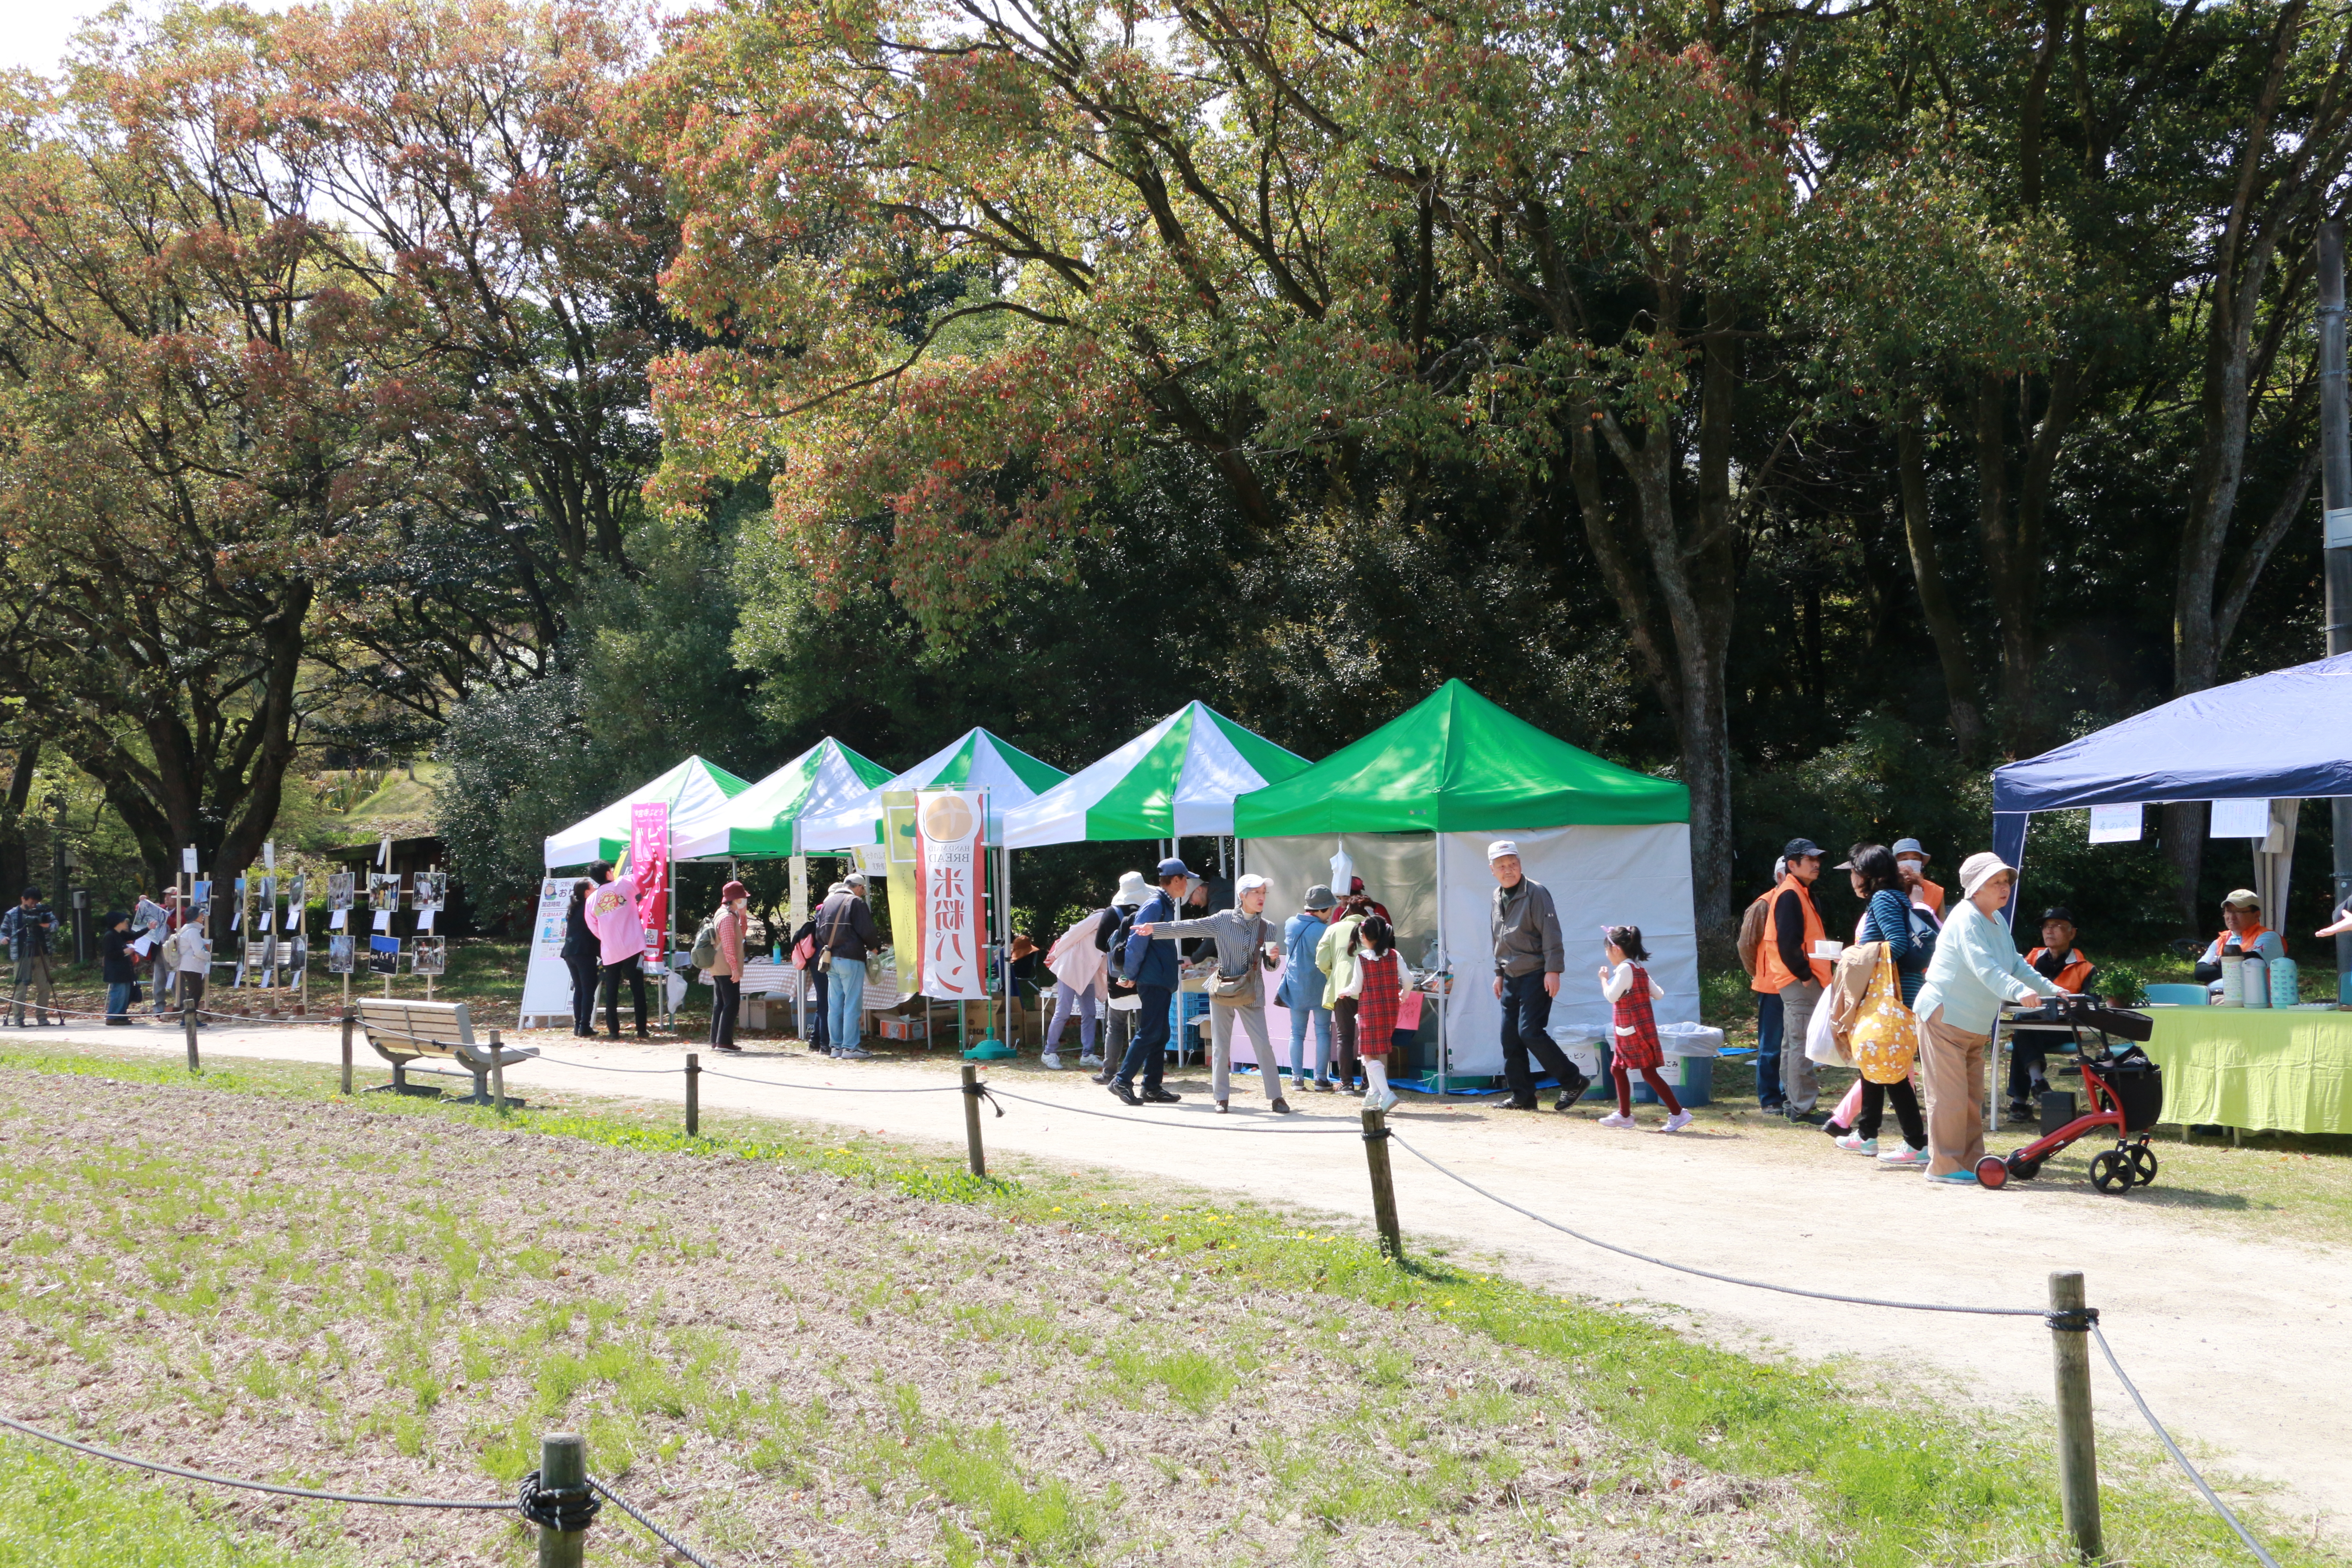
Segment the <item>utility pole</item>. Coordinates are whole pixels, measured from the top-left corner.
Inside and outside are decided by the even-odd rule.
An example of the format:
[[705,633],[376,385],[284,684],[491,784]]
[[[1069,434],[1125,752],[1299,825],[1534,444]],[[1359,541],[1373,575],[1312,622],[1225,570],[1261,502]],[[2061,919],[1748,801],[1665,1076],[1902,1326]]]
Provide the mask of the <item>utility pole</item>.
[[[2343,225],[2329,222],[2320,227],[2317,248],[2320,416],[2324,519],[2326,648],[2329,657],[2352,651],[2352,431],[2347,431],[2346,310]],[[2335,908],[2352,897],[2352,799],[2339,797],[2331,801],[2334,849]],[[2339,1003],[2347,998],[2347,981],[2352,978],[2352,932],[2335,938]]]

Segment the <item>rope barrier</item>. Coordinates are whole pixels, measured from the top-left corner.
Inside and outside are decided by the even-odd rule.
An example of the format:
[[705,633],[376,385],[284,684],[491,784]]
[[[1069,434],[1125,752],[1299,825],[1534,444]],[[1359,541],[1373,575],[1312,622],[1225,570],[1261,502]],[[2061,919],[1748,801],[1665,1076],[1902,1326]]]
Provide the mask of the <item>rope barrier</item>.
[[685,1070],[683,1066],[673,1068],[627,1068],[576,1062],[541,1055],[537,1059],[545,1063],[576,1068],[622,1074],[659,1076],[682,1074]]
[[761,1087],[821,1092],[837,1092],[872,1094],[902,1094],[944,1092],[961,1092],[961,1084],[903,1088],[799,1084],[749,1078],[704,1066],[700,1068],[701,1076],[718,1078]]
[[[1338,1134],[1355,1135],[1359,1130],[1349,1127],[1301,1127],[1287,1131],[1246,1122],[1219,1123],[1161,1121],[1158,1124],[1178,1130],[1247,1133],[1257,1136],[1278,1137]],[[1000,1087],[993,1091],[1003,1098],[1034,1104],[1049,1110],[1115,1121],[1131,1126],[1141,1124],[1138,1117],[1100,1111],[1024,1095]]]
[[0,1426],[92,1457],[163,1475],[231,1488],[310,1500],[368,1505],[441,1510],[512,1511],[518,1505],[514,1501],[405,1498],[345,1493],[286,1486],[218,1475],[142,1459],[71,1439],[0,1414]]
[[1921,1303],[1858,1297],[1808,1289],[1727,1275],[1667,1260],[1592,1237],[1563,1225],[1483,1188],[1425,1154],[1391,1131],[1391,1141],[1436,1171],[1482,1196],[1538,1223],[1594,1247],[1681,1273],[1721,1282],[1809,1299],[1888,1309],[1992,1316],[2047,1318],[2047,1308],[2019,1309]]
[[589,1486],[616,1505],[638,1523],[698,1568],[713,1568],[710,1564],[600,1481],[590,1477]]
[[2087,1328],[2107,1363],[2167,1452],[2188,1476],[2207,1502],[2218,1512],[2252,1554],[2267,1568],[2280,1568],[2271,1554],[2253,1538],[2232,1510],[2219,1498],[2169,1436],[2131,1379],[2126,1375],[2095,1321]]

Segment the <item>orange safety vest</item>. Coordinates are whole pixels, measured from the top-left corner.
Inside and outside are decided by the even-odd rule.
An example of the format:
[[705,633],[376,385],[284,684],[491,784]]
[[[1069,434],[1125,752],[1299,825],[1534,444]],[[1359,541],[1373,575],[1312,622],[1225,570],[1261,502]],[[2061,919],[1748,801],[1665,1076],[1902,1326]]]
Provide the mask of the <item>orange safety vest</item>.
[[[2053,982],[2063,990],[2080,994],[2094,967],[2093,963],[2077,948],[2069,950],[2068,960]],[[2038,947],[2028,953],[2027,963],[2038,968],[2038,961],[2049,952],[2046,948]]]
[[[2240,942],[2242,952],[2252,954],[2254,944],[2268,928],[2259,924],[2245,932],[2232,932],[2225,926],[2217,937],[2216,949],[2217,957],[2227,950],[2227,944],[2234,937]],[[2285,939],[2282,931],[2280,935],[2280,949],[2283,954],[2285,950]]]
[[1941,921],[1946,908],[1946,896],[1944,888],[1923,878],[1920,881],[1920,889],[1927,897],[1933,913]]
[[1750,990],[1774,995],[1801,978],[1790,973],[1780,953],[1776,919],[1780,893],[1793,889],[1800,896],[1803,923],[1803,945],[1812,974],[1805,977],[1826,986],[1830,982],[1832,966],[1830,961],[1810,957],[1817,942],[1824,939],[1824,928],[1806,885],[1790,874],[1773,889],[1771,910],[1758,952],[1758,963]]

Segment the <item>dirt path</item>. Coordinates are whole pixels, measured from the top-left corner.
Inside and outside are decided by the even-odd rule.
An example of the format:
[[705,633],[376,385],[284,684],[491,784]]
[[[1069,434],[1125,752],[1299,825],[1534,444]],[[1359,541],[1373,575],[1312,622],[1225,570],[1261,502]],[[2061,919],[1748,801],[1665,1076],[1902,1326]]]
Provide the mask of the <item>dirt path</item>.
[[[2095,1194],[2082,1182],[2013,1186],[2005,1193],[1937,1187],[1827,1148],[1828,1141],[1760,1136],[1719,1115],[1674,1137],[1607,1131],[1586,1120],[1408,1101],[1394,1119],[1401,1138],[1496,1194],[1617,1242],[1717,1270],[1798,1286],[1946,1303],[2038,1306],[2053,1268],[2081,1268],[2109,1339],[2146,1395],[2191,1452],[2269,1489],[2281,1510],[2340,1538],[2352,1513],[2352,1256],[2342,1247],[2240,1237],[2177,1212]],[[1885,1312],[1743,1289],[1674,1273],[1579,1244],[1481,1198],[1399,1150],[1397,1195],[1408,1237],[1493,1257],[1515,1277],[1604,1300],[1667,1302],[1698,1315],[1697,1332],[1819,1360],[1857,1355],[1911,1369],[1925,1399],[1960,1394],[2001,1405],[2049,1401],[2047,1334],[2038,1321]],[[1013,1100],[984,1131],[991,1150],[1141,1173],[1363,1217],[1370,1208],[1360,1142],[1315,1132],[1352,1123],[1354,1102],[1339,1096],[1302,1096],[1302,1115],[1276,1120],[1238,1086],[1232,1117],[1212,1115],[1202,1081],[1180,1106],[1129,1112],[1079,1074],[1022,1073],[1001,1086],[1051,1104]],[[961,1107],[954,1093],[870,1095],[766,1087],[704,1076],[705,1110],[772,1115],[961,1142]],[[945,1062],[838,1064],[765,1043],[723,1067],[746,1078],[849,1089],[932,1087],[950,1069]],[[680,1100],[680,1077],[629,1077],[540,1061],[509,1075],[510,1089]],[[222,1030],[206,1033],[206,1053],[323,1063],[337,1058],[331,1030]],[[677,1066],[677,1047],[605,1046],[553,1035],[530,1037],[556,1058],[604,1067]],[[170,1054],[181,1048],[175,1030],[68,1031],[67,1040]],[[2140,1431],[2126,1395],[2094,1359],[2102,1428]]]

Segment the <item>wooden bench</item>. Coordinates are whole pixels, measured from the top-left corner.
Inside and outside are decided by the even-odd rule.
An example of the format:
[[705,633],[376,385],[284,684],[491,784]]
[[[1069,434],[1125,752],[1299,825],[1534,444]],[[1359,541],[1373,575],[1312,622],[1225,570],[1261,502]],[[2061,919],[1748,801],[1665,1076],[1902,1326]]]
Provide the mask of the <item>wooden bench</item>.
[[[508,1047],[499,1042],[498,1030],[491,1030],[488,1043],[475,1040],[467,1004],[362,997],[356,998],[359,1021],[370,1046],[393,1067],[393,1081],[372,1089],[404,1094],[439,1094],[438,1088],[408,1082],[407,1065],[424,1057],[453,1060],[471,1074],[475,1089],[470,1103],[493,1104],[488,1080],[493,1070],[537,1057],[537,1047]],[[509,1097],[508,1106],[522,1102]]]

